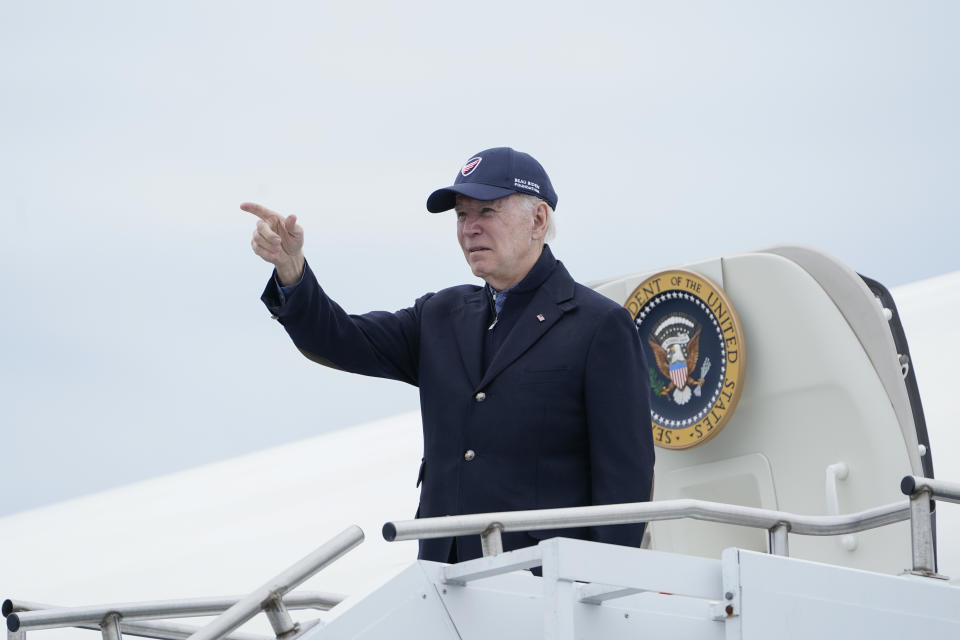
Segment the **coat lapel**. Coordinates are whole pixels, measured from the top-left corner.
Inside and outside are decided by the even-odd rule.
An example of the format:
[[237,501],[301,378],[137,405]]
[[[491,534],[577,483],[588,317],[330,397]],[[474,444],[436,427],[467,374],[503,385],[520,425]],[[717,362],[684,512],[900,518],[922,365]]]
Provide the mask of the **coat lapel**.
[[563,314],[576,306],[572,299],[574,292],[574,282],[562,264],[558,263],[554,272],[537,291],[499,350],[495,355],[481,381],[475,388],[480,389],[484,387],[532,346],[558,322]]
[[489,305],[485,298],[485,291],[482,289],[464,296],[464,304],[451,313],[459,351],[471,385],[476,388],[481,378],[483,373],[483,341],[489,314]]

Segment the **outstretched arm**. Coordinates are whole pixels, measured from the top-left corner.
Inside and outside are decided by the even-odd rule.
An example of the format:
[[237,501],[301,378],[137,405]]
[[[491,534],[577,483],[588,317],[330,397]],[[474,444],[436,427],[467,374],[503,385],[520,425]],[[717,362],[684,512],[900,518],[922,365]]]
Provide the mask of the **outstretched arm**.
[[[254,253],[276,267],[276,279],[270,278],[262,299],[305,356],[321,364],[360,374],[389,378],[417,384],[419,349],[419,309],[429,295],[418,300],[415,306],[395,313],[376,312],[360,315],[349,315],[324,293],[306,263],[303,253],[304,234],[294,215],[284,216],[257,203],[242,203],[241,209],[259,217],[251,242]],[[298,284],[297,293],[286,298],[277,285],[285,287]]]

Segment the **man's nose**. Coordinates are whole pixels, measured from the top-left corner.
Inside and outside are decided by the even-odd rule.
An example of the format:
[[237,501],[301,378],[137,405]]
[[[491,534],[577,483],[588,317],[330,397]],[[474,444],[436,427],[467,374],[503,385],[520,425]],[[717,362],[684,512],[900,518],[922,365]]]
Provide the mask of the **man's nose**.
[[464,234],[474,235],[479,234],[482,230],[479,217],[467,215],[464,220]]

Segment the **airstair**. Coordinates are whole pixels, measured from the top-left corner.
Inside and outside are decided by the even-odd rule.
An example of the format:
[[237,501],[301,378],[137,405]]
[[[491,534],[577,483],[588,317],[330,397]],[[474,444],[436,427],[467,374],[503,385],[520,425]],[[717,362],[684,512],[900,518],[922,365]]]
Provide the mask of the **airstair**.
[[[635,638],[744,639],[808,637],[937,638],[960,638],[960,590],[937,573],[930,510],[936,499],[960,503],[960,484],[907,476],[900,488],[910,499],[851,515],[809,516],[694,500],[685,500],[447,517],[385,523],[382,534],[388,541],[480,534],[485,557],[453,565],[418,560],[374,590],[351,598],[329,593],[296,593],[292,590],[362,542],[365,534],[352,526],[246,596],[60,608],[10,600],[2,603],[10,640],[26,640],[27,632],[62,627],[98,628],[105,640],[120,640],[125,635],[170,640],[269,640],[264,636],[236,630],[262,611],[278,639],[405,638],[427,640],[498,638],[601,639]],[[730,547],[716,559],[560,538],[548,539],[533,547],[502,553],[501,532],[675,520],[684,518],[755,528],[766,532],[769,554]],[[790,558],[787,535],[836,536],[865,531],[909,519],[913,567],[897,576]],[[158,620],[217,614],[208,625],[198,628]],[[299,608],[327,609],[326,616],[296,623],[288,611]],[[527,571],[539,566],[542,578]]]

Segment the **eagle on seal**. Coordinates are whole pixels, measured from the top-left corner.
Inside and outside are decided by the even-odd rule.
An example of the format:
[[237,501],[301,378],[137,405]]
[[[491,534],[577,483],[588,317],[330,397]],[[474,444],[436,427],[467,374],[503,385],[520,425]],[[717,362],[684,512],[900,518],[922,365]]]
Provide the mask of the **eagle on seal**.
[[[668,398],[672,392],[673,399],[678,405],[682,405],[689,401],[692,387],[702,385],[705,378],[695,379],[688,373],[694,370],[697,364],[699,356],[699,340],[701,333],[701,328],[697,326],[691,338],[685,331],[671,332],[660,343],[652,336],[647,340],[653,351],[657,366],[662,375],[669,380],[669,384],[659,392]],[[675,324],[668,320],[667,324]]]

